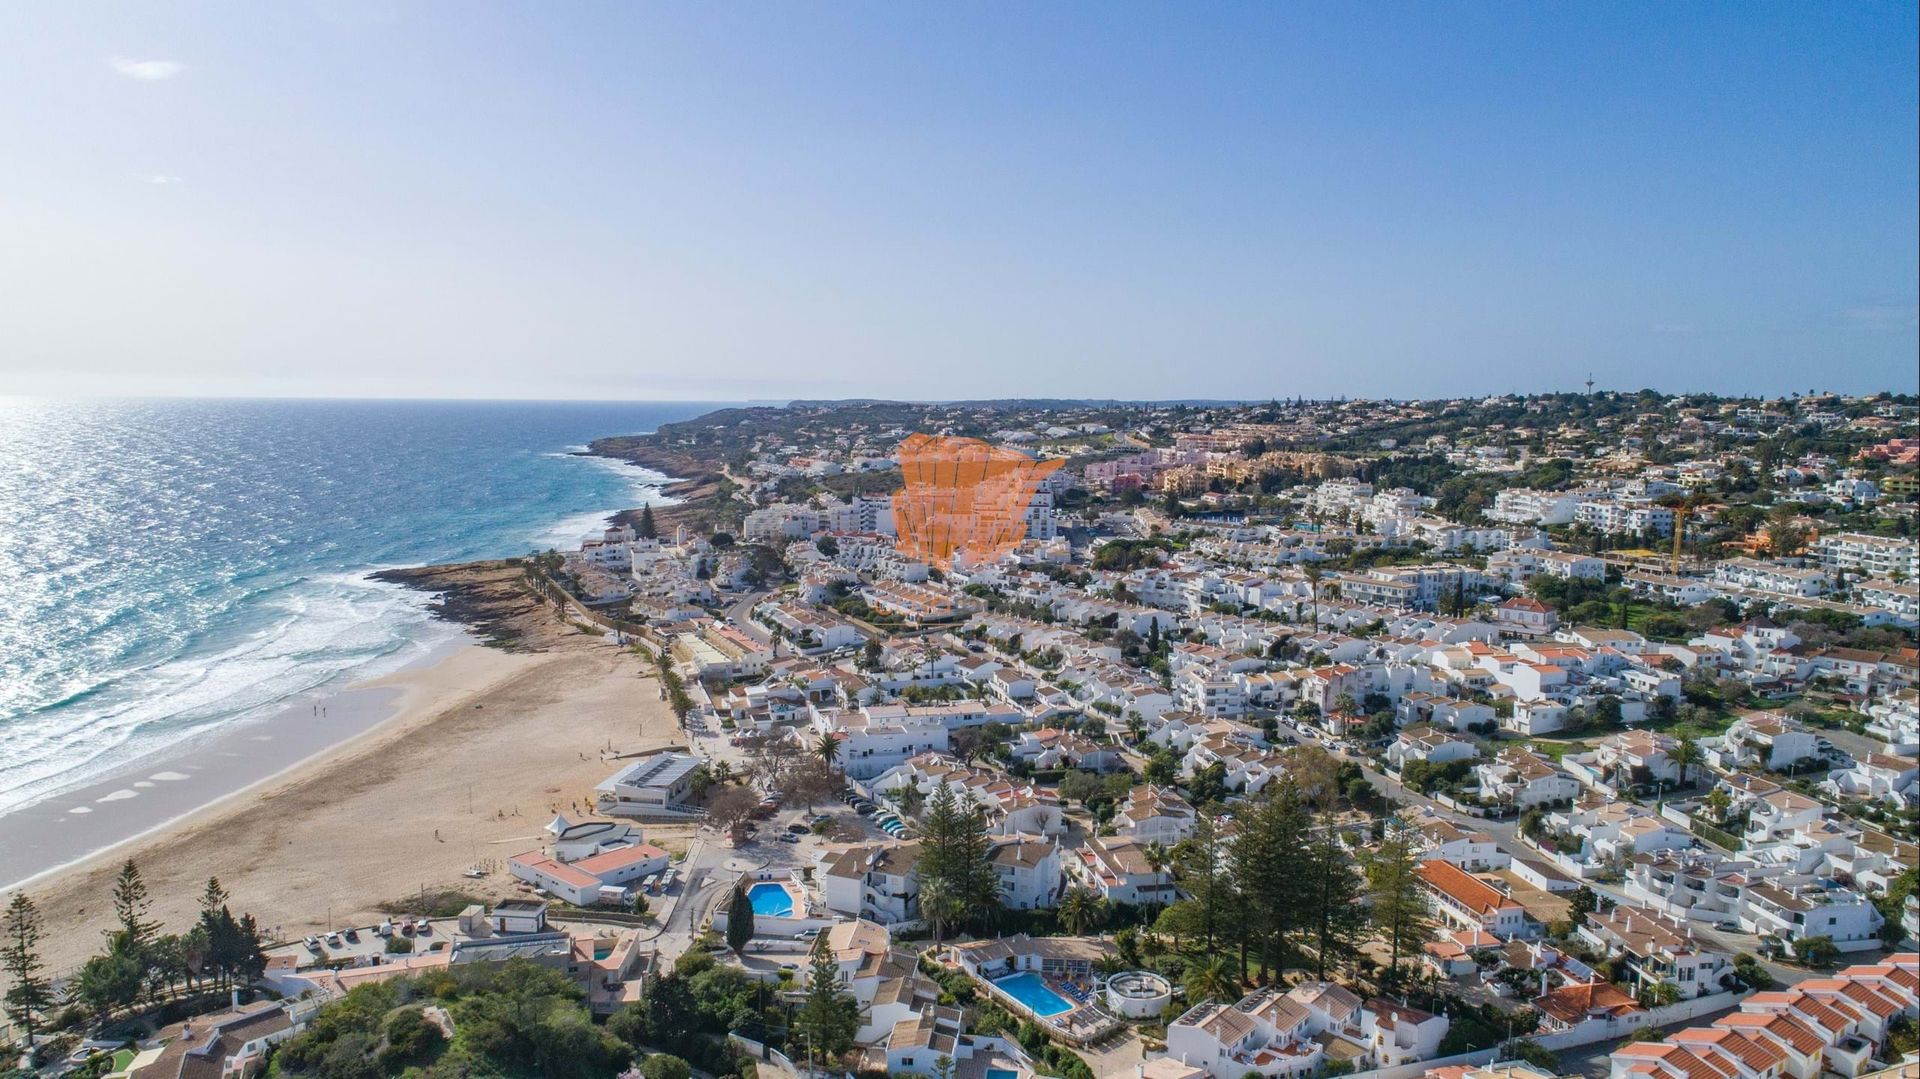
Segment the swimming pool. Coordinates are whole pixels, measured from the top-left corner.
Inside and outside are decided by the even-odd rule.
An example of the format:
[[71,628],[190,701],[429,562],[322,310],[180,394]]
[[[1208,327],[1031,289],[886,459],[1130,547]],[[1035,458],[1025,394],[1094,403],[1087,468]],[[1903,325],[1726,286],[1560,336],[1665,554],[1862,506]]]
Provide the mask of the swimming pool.
[[1003,990],[1038,1016],[1048,1017],[1071,1011],[1075,1006],[1055,991],[1035,972],[1026,971],[996,980],[993,984]]
[[986,1079],[1018,1079],[1018,1073],[1012,1070],[1002,1069],[988,1068],[985,1072]]
[[748,895],[756,916],[784,917],[791,915],[794,909],[792,897],[784,885],[772,882],[761,882],[753,885],[749,890]]

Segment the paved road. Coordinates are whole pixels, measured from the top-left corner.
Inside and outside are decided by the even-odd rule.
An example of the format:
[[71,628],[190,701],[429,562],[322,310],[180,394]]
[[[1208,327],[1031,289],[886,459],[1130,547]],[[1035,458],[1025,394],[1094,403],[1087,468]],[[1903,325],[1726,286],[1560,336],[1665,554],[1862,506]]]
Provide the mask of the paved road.
[[767,590],[747,594],[728,606],[724,612],[727,620],[761,643],[771,643],[772,637],[768,630],[748,616],[750,609],[772,595]]

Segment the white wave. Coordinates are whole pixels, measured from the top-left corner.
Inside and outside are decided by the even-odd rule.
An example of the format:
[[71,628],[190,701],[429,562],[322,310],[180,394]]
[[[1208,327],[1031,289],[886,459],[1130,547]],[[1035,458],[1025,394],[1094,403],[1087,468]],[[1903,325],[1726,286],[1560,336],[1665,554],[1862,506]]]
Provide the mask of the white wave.
[[677,500],[664,493],[664,488],[673,478],[650,468],[612,458],[555,452],[547,456],[571,458],[610,472],[627,482],[628,490],[621,504],[611,508],[574,515],[537,532],[528,541],[532,549],[576,550],[583,539],[597,537],[614,515],[622,510],[648,505],[661,506],[674,504]]
[[219,651],[178,657],[131,675],[89,707],[49,714],[38,723],[9,724],[0,734],[13,765],[0,774],[0,812],[45,798],[89,781],[146,753],[281,708],[290,699],[329,684],[375,677],[398,669],[463,631],[432,620],[424,594],[355,574],[340,574],[305,581],[273,602],[277,617],[270,625]]

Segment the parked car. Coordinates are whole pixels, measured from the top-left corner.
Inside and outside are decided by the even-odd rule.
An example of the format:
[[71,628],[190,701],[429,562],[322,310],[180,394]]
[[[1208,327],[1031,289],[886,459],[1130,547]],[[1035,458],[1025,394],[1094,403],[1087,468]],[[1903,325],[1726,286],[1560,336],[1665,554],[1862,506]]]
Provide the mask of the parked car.
[[360,940],[357,930],[351,926],[342,930],[341,934],[347,941],[356,943]]

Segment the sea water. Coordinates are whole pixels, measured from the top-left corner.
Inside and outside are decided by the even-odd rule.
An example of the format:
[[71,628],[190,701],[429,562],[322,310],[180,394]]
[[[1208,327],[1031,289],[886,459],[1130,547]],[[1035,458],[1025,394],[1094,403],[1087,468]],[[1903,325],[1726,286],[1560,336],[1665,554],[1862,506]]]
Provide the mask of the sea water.
[[642,432],[713,408],[703,404],[181,400],[67,401],[0,399],[0,813],[39,801],[168,746],[268,710],[291,696],[393,670],[459,631],[431,621],[423,595],[367,579],[378,568],[512,555],[576,543],[614,511],[659,499],[660,474],[578,453],[594,437]]

